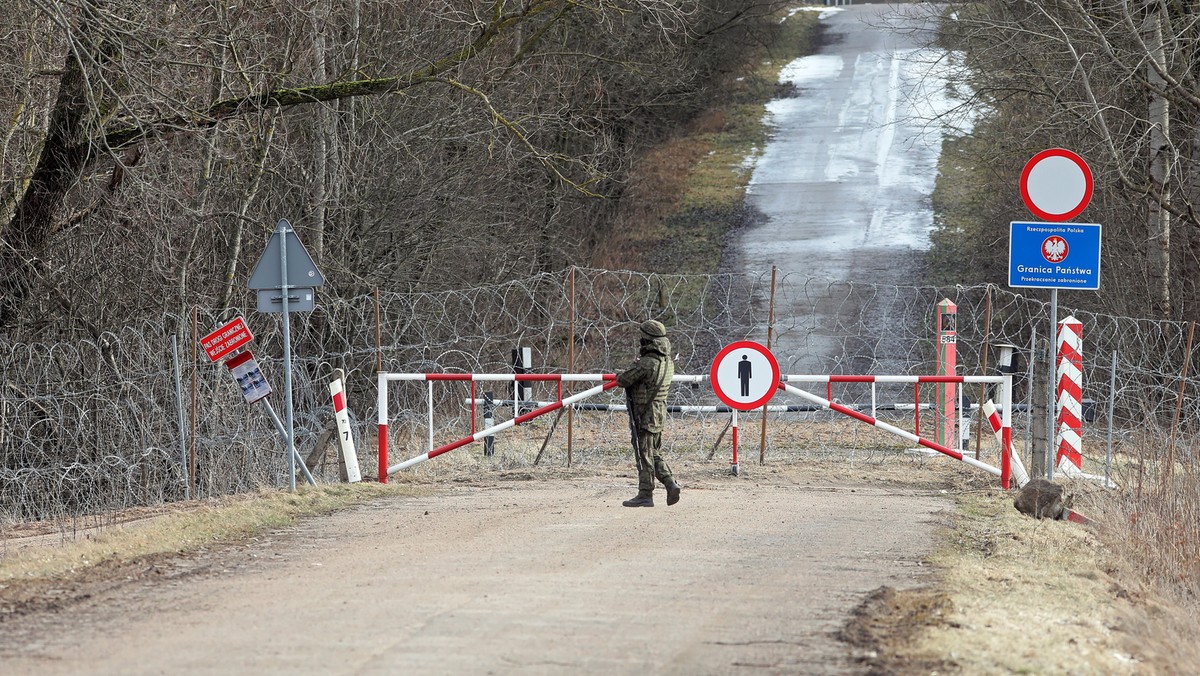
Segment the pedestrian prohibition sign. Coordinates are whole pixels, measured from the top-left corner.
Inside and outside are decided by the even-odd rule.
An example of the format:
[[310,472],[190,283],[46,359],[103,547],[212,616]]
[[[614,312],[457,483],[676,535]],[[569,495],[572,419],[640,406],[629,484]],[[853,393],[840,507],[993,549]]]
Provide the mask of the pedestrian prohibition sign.
[[711,368],[710,379],[716,394],[720,400],[736,410],[748,411],[761,407],[769,401],[777,390],[780,377],[779,366],[773,354],[765,347],[753,341],[738,341],[727,346],[720,351],[714,360]]

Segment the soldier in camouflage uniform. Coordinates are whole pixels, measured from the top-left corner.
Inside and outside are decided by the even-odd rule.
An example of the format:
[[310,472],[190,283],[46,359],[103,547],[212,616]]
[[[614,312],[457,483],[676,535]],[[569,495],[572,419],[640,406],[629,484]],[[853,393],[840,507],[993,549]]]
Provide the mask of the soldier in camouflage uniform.
[[633,366],[617,376],[617,384],[626,389],[633,431],[632,435],[639,476],[638,492],[635,498],[622,502],[626,507],[652,507],[655,478],[663,483],[667,491],[667,505],[673,505],[679,501],[681,488],[674,478],[670,468],[660,455],[662,432],[666,417],[666,398],[674,371],[674,364],[670,354],[670,345],[664,324],[655,320],[649,320],[640,325],[641,339],[639,358]]

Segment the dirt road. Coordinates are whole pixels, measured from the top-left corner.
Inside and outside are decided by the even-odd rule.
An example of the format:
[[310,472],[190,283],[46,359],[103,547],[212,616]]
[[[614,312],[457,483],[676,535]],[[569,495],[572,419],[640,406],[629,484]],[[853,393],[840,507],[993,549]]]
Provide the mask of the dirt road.
[[694,468],[680,504],[638,509],[620,507],[635,483],[631,474],[599,470],[553,482],[518,473],[477,482],[440,484],[425,497],[393,499],[305,523],[296,529],[229,549],[170,563],[136,581],[115,581],[81,602],[0,622],[0,671],[6,674],[211,673],[393,674],[400,673],[734,673],[753,667],[766,673],[854,673],[860,669],[835,634],[861,599],[879,586],[911,587],[928,581],[922,564],[939,514],[951,504],[929,492],[860,481],[808,482],[802,468],[754,468],[735,478],[713,470],[698,478]]

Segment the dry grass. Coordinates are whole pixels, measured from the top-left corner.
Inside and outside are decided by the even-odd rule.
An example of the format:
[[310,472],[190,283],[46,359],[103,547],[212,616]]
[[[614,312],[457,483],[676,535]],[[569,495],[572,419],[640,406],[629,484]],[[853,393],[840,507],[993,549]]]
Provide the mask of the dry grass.
[[[129,561],[162,554],[185,554],[221,543],[226,543],[290,525],[302,518],[324,514],[379,498],[414,493],[413,487],[387,486],[375,483],[302,486],[295,493],[264,490],[254,494],[183,503],[156,510],[133,510],[110,526],[79,531],[72,538],[64,540],[61,535],[41,524],[42,535],[35,535],[34,525],[14,529],[0,550],[0,587],[10,580],[67,576],[112,561]],[[20,532],[23,537],[7,540]]]
[[938,589],[952,597],[954,610],[942,625],[936,626],[905,650],[915,656],[937,655],[952,662],[964,673],[1132,673],[1138,664],[1117,632],[1123,616],[1136,610],[1114,592],[1113,580],[1105,569],[1100,541],[1092,530],[1071,523],[1033,520],[1013,510],[1010,494],[990,490],[959,495],[960,512],[947,532],[945,543],[932,560],[944,573]]
[[[1110,554],[1115,588],[1119,594],[1136,602],[1137,610],[1121,617],[1131,645],[1162,673],[1169,673],[1172,665],[1200,665],[1200,630],[1194,621],[1200,609],[1200,484],[1181,466],[1173,471],[1135,480],[1136,471],[1121,471],[1122,487],[1116,491],[1087,490],[1075,503],[1103,525],[1099,532],[1102,549]],[[1143,463],[1135,462],[1133,468],[1141,468]]]

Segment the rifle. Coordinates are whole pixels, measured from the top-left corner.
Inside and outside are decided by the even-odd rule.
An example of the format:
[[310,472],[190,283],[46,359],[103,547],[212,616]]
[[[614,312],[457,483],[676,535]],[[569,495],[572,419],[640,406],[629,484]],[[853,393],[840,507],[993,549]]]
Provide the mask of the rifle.
[[640,474],[642,471],[642,454],[640,451],[640,444],[638,430],[638,424],[631,390],[626,388],[626,404],[631,434],[631,442],[634,452],[636,464]]

